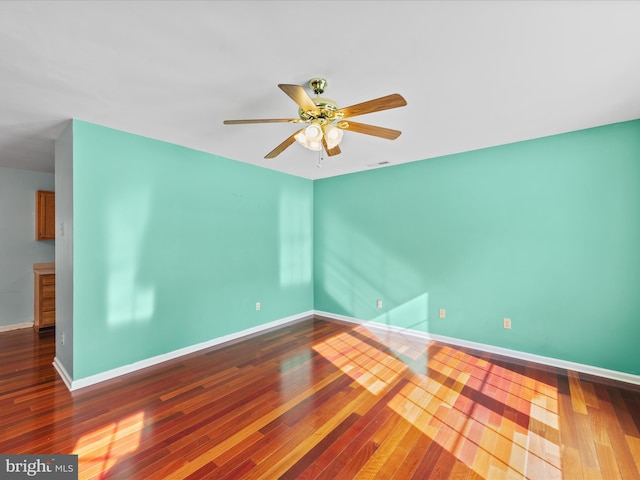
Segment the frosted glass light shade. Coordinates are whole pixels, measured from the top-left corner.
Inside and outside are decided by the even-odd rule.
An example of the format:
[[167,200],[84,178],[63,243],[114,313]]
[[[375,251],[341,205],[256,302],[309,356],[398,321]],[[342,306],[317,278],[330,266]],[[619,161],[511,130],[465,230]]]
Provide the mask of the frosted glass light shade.
[[322,129],[319,125],[312,123],[303,130],[305,137],[311,142],[319,142],[322,138],[323,134]]
[[[310,141],[305,134],[306,129],[297,133],[294,137],[297,142],[306,148],[315,151],[319,151],[322,149],[322,145],[321,141]],[[322,135],[319,136],[322,138]]]
[[324,127],[325,138],[327,143],[328,148],[331,149],[340,144],[343,136],[343,130],[339,128],[332,124],[329,124]]

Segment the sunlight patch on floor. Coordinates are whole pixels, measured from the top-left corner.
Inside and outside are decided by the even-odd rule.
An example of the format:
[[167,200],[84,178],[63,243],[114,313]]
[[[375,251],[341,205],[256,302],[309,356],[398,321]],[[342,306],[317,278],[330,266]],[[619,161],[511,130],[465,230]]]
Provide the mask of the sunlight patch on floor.
[[93,477],[102,473],[106,474],[122,458],[136,451],[140,444],[141,431],[144,427],[144,412],[137,412],[118,421],[93,430],[79,439],[72,453],[78,455],[81,460],[81,478]]
[[382,393],[391,384],[407,369],[406,365],[394,357],[378,350],[373,351],[367,343],[347,333],[343,333],[316,345],[313,348],[361,385],[375,395]]
[[557,389],[553,386],[480,358],[446,346],[431,349],[427,346],[422,350],[427,366],[427,375],[416,373],[399,358],[398,349],[402,349],[408,356],[404,360],[415,358],[415,345],[410,348],[396,345],[390,350],[364,328],[359,327],[319,343],[314,349],[373,394],[380,395],[387,391],[403,376],[411,380],[389,401],[388,406],[410,423],[484,478],[523,478],[562,479],[559,432]]

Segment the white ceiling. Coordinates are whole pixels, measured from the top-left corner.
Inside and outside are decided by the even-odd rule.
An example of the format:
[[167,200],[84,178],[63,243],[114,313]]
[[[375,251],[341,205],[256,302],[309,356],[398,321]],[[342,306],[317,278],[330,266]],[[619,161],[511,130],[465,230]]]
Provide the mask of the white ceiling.
[[[379,162],[401,163],[640,118],[640,1],[570,1],[566,2],[514,1],[353,1],[332,2],[216,1],[0,2],[0,166],[53,172],[54,140],[71,117],[313,179],[363,170]],[[395,142],[346,131],[341,155],[325,159],[317,169],[318,155],[295,144],[273,161],[262,157],[298,128],[292,124],[223,125],[223,119],[292,117],[297,114],[297,105],[276,86],[280,83],[302,84],[319,75],[329,80],[325,95],[343,107],[393,93],[403,94],[409,106],[358,117],[358,121],[404,131]]]

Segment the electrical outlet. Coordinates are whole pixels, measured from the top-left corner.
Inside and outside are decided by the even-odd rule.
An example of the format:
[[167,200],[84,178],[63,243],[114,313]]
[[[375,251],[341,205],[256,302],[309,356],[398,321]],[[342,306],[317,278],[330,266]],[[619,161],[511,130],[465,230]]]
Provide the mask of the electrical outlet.
[[512,324],[511,319],[507,318],[504,318],[503,321],[503,325],[504,329],[510,329],[512,328]]
[[446,318],[446,313],[445,309],[440,309],[439,312],[439,318],[444,319]]
[[261,309],[261,304],[260,302],[256,302],[255,309],[256,307],[256,311],[260,311]]
[[382,308],[382,300],[380,299],[379,298],[376,302],[376,306],[379,310],[380,309]]

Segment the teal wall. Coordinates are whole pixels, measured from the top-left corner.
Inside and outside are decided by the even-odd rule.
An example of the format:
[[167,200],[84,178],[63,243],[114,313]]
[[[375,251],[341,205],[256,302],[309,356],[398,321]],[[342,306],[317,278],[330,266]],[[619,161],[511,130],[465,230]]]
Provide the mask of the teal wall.
[[[313,309],[312,234],[313,182],[197,151],[79,121],[73,121],[73,376],[76,380],[141,360]],[[255,310],[255,302],[263,303],[260,311]]]
[[[314,183],[315,309],[501,347],[640,375],[640,120],[321,180]],[[512,318],[512,330],[502,329],[502,318]],[[438,309],[446,309],[447,319],[438,318]],[[383,299],[383,309],[376,309],[375,300]]]
[[[640,214],[640,120],[321,180],[314,182],[197,151],[79,121],[73,121],[73,376],[75,380],[314,309],[640,375],[637,345],[640,334]],[[501,328],[504,316],[513,320],[512,330]],[[440,309],[446,309],[447,319],[437,318]],[[384,308],[376,309],[376,299],[382,299]],[[255,312],[255,302],[262,302],[262,310]]]

